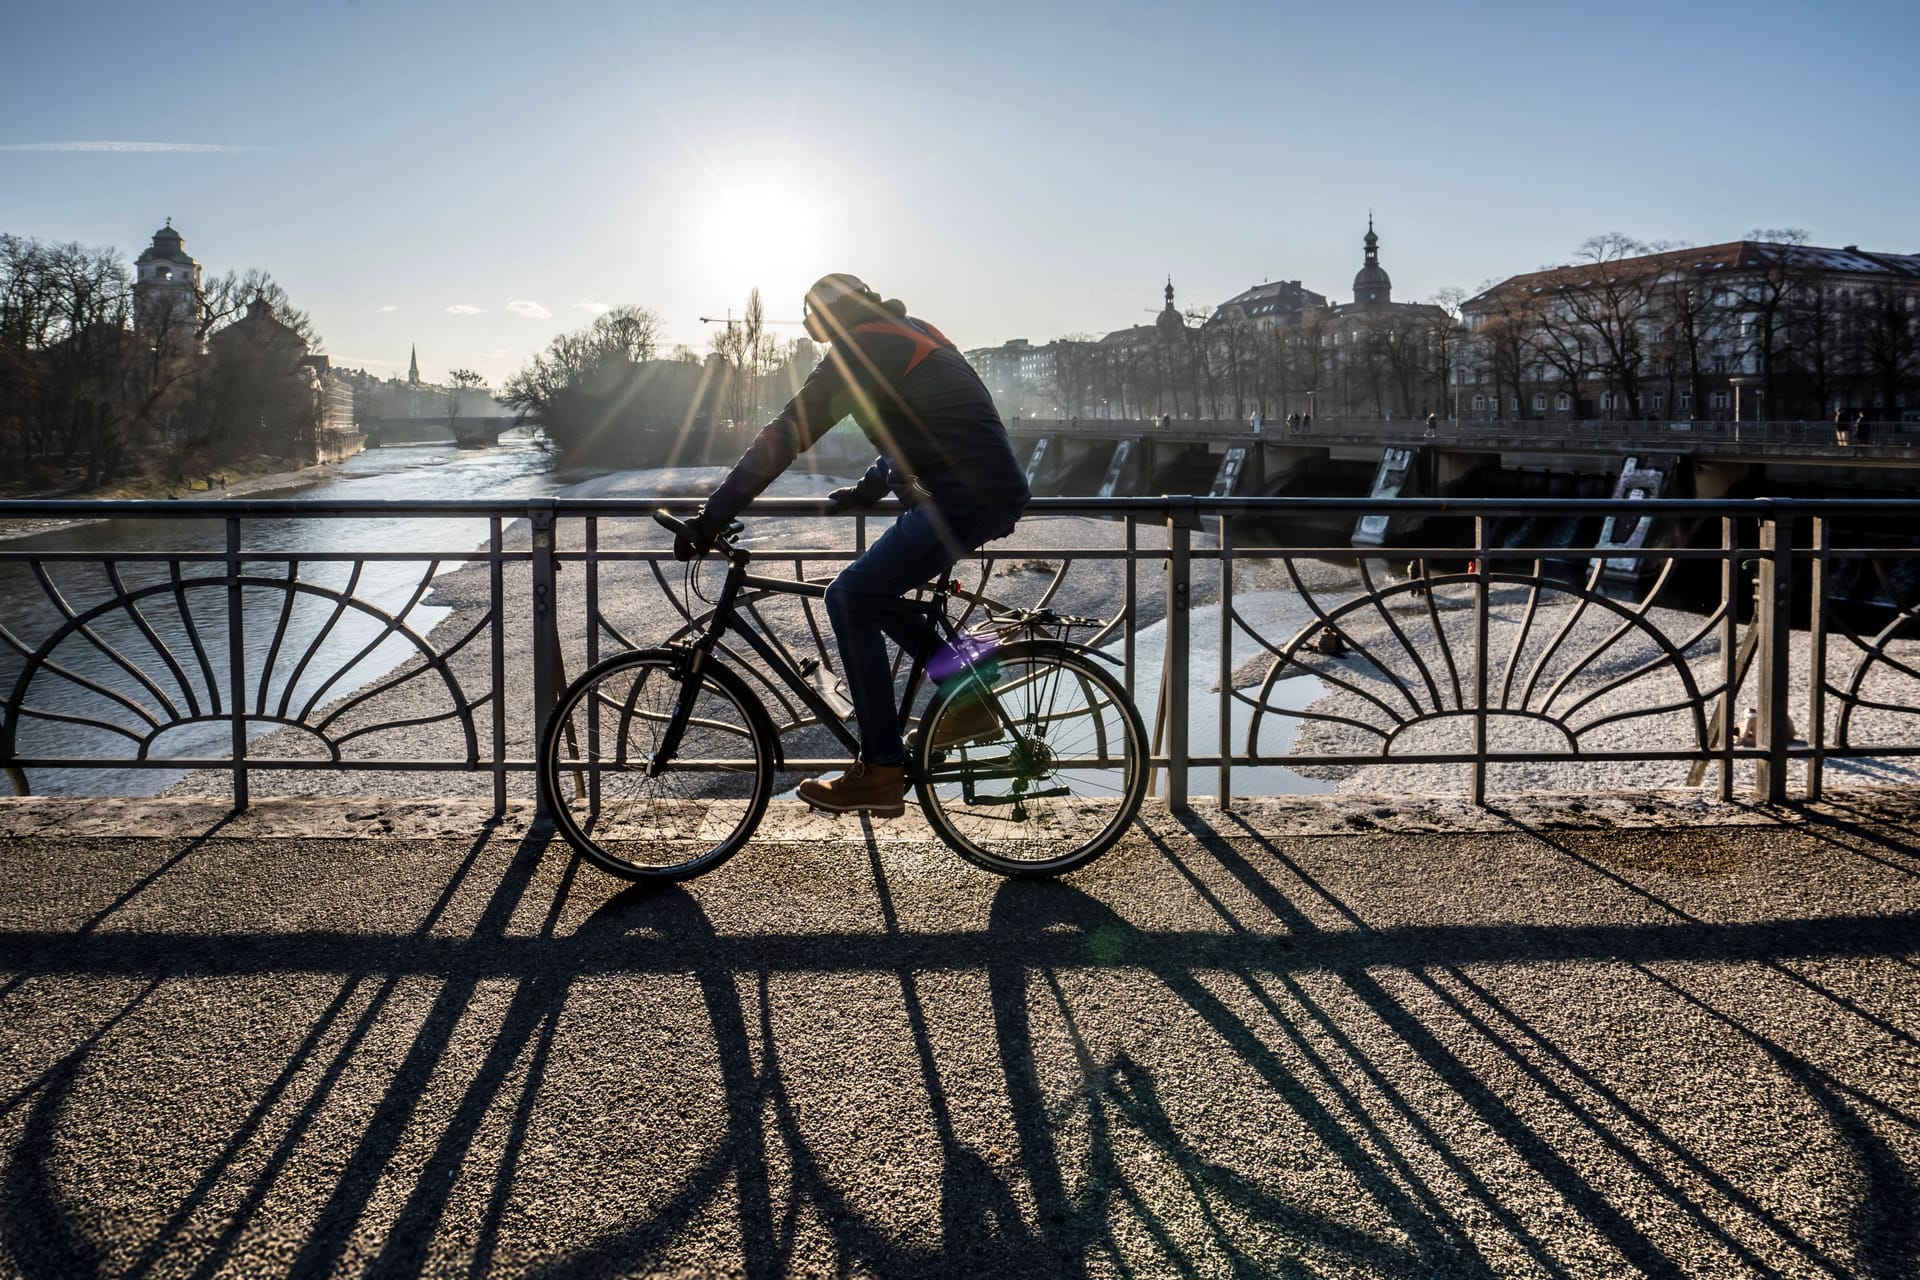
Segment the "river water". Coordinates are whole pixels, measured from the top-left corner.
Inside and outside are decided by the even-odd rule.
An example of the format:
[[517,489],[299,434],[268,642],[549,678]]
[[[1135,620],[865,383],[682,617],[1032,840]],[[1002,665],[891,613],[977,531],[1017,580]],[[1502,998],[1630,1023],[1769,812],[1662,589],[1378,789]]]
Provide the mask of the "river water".
[[[120,561],[115,566],[121,584],[138,606],[104,612],[89,628],[101,643],[70,633],[35,671],[23,703],[37,713],[18,720],[17,755],[134,757],[143,738],[150,756],[208,757],[228,754],[231,727],[212,713],[227,684],[227,599],[218,564],[185,564],[186,589],[175,595],[164,562]],[[336,614],[336,593],[349,584],[353,570],[341,563],[306,563],[298,577],[321,591],[299,594],[290,609],[283,589],[244,590],[242,596],[249,698],[268,714],[339,696],[391,670],[415,651],[403,636],[383,636],[384,620],[355,606]],[[420,559],[367,563],[353,584],[353,598],[389,615],[405,610],[429,572],[445,572],[488,538],[485,519],[376,517],[347,520],[293,519],[244,521],[245,573],[284,579],[288,562],[274,554],[368,550],[405,551]],[[317,483],[264,496],[325,500],[523,499],[551,494],[559,487],[547,454],[522,432],[512,432],[491,450],[459,450],[449,445],[372,450],[348,460]],[[145,552],[220,553],[225,551],[224,523],[216,520],[104,520],[0,542],[0,553],[78,552],[105,557]],[[28,564],[0,561],[0,622],[32,650],[64,623],[59,609]],[[29,770],[29,788],[39,794],[152,795],[182,775],[177,771],[130,768]],[[50,582],[77,613],[119,594],[98,560],[49,564]],[[408,629],[423,635],[448,612],[431,604],[430,591],[404,615]],[[10,646],[0,652],[0,687],[11,695],[28,660]],[[107,647],[145,673],[151,685],[130,674]],[[259,722],[255,736],[275,727]]]

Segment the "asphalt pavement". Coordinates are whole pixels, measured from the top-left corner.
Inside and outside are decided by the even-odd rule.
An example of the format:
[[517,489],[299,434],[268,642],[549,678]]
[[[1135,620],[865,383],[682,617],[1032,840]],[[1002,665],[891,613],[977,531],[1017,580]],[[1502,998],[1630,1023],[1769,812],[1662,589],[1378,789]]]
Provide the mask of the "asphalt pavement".
[[1652,796],[1485,810],[1403,801],[1291,802],[1150,818],[1114,853],[1058,884],[1006,883],[962,864],[919,824],[813,820],[778,805],[760,841],[684,888],[630,889],[531,833],[523,809],[496,823],[467,802],[273,805],[231,821],[213,803],[0,803],[0,1273],[32,1277],[433,1276],[1868,1276],[1920,1273],[1920,847],[1905,798],[1862,794],[1783,814]]

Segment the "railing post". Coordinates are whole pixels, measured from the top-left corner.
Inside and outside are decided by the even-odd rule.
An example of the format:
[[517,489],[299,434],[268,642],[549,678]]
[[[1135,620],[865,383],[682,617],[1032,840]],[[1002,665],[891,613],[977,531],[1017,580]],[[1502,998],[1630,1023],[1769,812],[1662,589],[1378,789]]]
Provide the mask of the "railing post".
[[1232,721],[1233,674],[1232,647],[1234,638],[1232,536],[1229,517],[1223,514],[1219,519],[1219,654],[1218,745],[1219,756],[1217,801],[1222,812],[1231,811]]
[[229,678],[232,773],[232,807],[235,812],[247,810],[250,801],[247,765],[245,639],[244,616],[240,579],[241,526],[238,516],[228,516],[225,521],[226,547],[225,570],[228,622]]
[[[556,704],[564,678],[555,603],[556,573],[554,503],[550,498],[530,503],[531,547],[531,576],[533,619],[533,740],[536,752],[545,720]],[[536,818],[551,819],[547,798],[537,787]]]
[[489,577],[491,618],[490,637],[490,671],[494,692],[492,711],[493,730],[491,736],[494,807],[496,815],[504,815],[507,801],[506,750],[506,728],[505,613],[503,520],[498,515],[489,519]]
[[1169,812],[1182,813],[1189,811],[1188,795],[1190,640],[1191,561],[1191,532],[1198,522],[1193,498],[1172,498],[1168,504],[1167,534],[1169,547],[1166,584],[1166,607],[1167,631],[1164,658],[1164,682],[1168,720],[1167,752],[1169,761],[1166,796]]
[[1791,735],[1789,708],[1789,679],[1792,585],[1792,531],[1790,514],[1771,514],[1763,520],[1759,529],[1763,555],[1759,562],[1760,588],[1756,595],[1760,639],[1757,653],[1759,712],[1756,745],[1766,754],[1757,762],[1755,798],[1767,804],[1784,804],[1787,799],[1787,753]]
[[1830,525],[1826,517],[1814,517],[1811,523],[1810,601],[1808,730],[1805,737],[1811,747],[1806,784],[1806,800],[1817,803],[1824,797],[1825,689],[1827,674],[1827,613],[1825,596],[1827,581],[1827,555],[1830,544]]
[[1487,519],[1483,516],[1475,516],[1475,557],[1473,566],[1474,700],[1473,731],[1472,802],[1475,806],[1485,806],[1488,738],[1487,701],[1489,652],[1489,604]]

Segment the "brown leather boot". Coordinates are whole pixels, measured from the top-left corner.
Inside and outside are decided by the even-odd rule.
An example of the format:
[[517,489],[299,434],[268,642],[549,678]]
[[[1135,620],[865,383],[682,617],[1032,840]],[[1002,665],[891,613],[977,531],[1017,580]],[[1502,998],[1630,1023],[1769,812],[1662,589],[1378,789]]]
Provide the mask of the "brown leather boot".
[[797,793],[809,805],[829,813],[848,813],[865,812],[876,818],[895,818],[904,815],[905,766],[870,765],[856,762],[838,778],[827,780],[808,780],[798,784]]
[[932,747],[935,751],[946,750],[962,744],[988,741],[999,736],[1001,725],[991,706],[985,700],[975,697],[957,705],[950,704],[935,726]]

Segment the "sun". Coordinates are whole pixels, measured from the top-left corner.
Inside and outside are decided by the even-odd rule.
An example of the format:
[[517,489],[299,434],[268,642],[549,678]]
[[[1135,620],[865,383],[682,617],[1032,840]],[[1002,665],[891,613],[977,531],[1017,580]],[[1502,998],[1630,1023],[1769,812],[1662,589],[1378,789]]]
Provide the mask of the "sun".
[[805,287],[825,269],[818,264],[822,249],[821,224],[814,204],[791,185],[769,180],[725,184],[708,207],[697,211],[697,234],[703,268],[717,286],[734,294],[757,286],[770,301],[770,311],[779,309],[771,300],[789,295],[796,300],[787,307],[793,309]]

